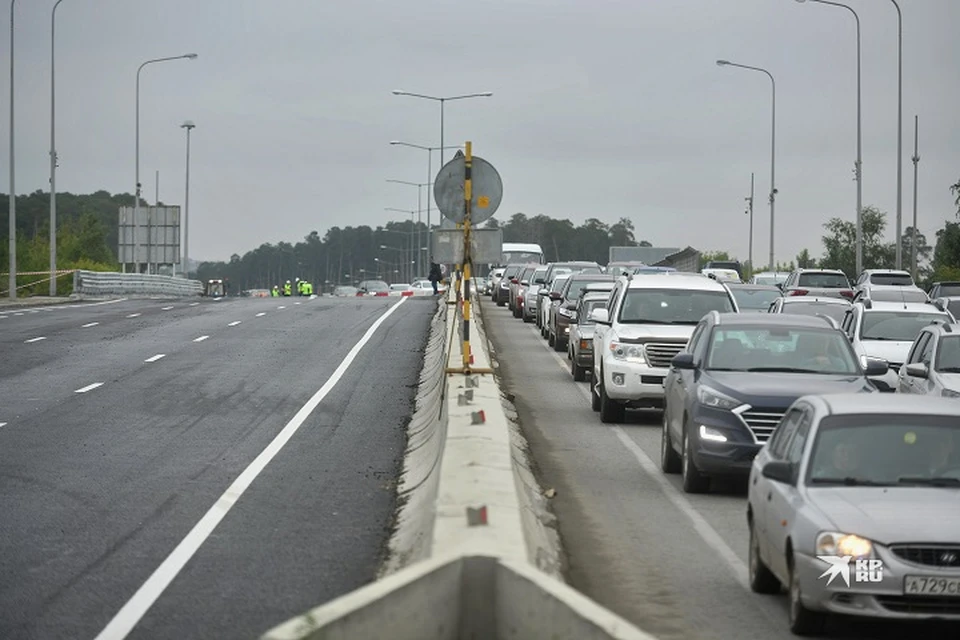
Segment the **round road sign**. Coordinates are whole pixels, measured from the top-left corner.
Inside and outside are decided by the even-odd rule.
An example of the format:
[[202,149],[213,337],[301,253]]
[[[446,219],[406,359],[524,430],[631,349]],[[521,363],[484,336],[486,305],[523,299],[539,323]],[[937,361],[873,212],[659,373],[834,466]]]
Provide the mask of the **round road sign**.
[[[497,211],[502,199],[502,181],[496,169],[488,162],[477,156],[472,156],[472,185],[471,224],[478,224],[488,220]],[[443,216],[457,223],[463,223],[465,215],[464,182],[465,158],[459,154],[443,166],[435,179],[434,190],[435,201]]]

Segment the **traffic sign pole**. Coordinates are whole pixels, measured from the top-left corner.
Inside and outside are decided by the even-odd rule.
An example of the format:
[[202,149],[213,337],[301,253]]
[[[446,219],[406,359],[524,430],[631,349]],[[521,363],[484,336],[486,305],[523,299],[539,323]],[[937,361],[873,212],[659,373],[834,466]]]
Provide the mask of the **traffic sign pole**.
[[464,247],[462,272],[464,284],[463,311],[463,337],[462,362],[465,373],[469,374],[472,357],[470,349],[470,312],[471,264],[472,260],[470,252],[471,244],[471,229],[472,187],[472,143],[468,140],[465,145],[464,180]]

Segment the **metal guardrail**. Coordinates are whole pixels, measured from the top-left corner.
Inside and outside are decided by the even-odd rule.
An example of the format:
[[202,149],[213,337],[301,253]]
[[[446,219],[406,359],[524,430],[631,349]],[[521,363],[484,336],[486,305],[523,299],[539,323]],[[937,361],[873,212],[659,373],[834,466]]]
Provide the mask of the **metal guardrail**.
[[200,296],[203,292],[203,286],[200,281],[170,276],[148,274],[105,272],[79,270],[74,273],[74,294],[98,296],[103,295],[158,295],[181,296]]

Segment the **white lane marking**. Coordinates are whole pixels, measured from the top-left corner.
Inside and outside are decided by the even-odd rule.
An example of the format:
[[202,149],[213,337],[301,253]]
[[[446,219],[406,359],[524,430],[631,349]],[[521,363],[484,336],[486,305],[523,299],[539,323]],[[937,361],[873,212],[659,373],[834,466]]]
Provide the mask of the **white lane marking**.
[[9,423],[4,422],[0,422],[0,428],[1,428],[7,425]]
[[133,318],[137,317],[141,315],[141,313],[134,313],[129,315],[125,317],[129,318]]
[[22,316],[25,315],[21,312],[17,312],[19,313],[15,313],[14,315],[18,316]]
[[211,336],[205,335],[204,335],[192,340],[195,342],[201,342],[208,339]]
[[[642,470],[658,484],[668,500],[691,521],[695,530],[707,545],[722,559],[733,573],[739,585],[750,592],[748,572],[746,565],[716,530],[693,506],[690,502],[666,477],[660,468],[632,438],[617,424],[611,429],[625,447],[637,461]],[[555,360],[563,371],[569,375],[570,369],[557,352],[547,345],[540,336],[538,330],[531,329],[532,333],[537,336],[539,342]],[[591,400],[590,382],[586,387],[580,384],[575,385],[588,402]]]
[[261,312],[257,314],[256,313],[256,317],[261,317],[266,315],[266,313],[265,312]]
[[189,306],[196,306],[200,304],[199,302],[192,302],[194,303],[190,303]]
[[25,343],[32,343],[44,340],[46,339],[46,337],[40,336],[41,337],[36,337],[31,339],[25,340]]
[[302,304],[300,303],[302,302],[296,302],[293,304],[298,305]]
[[[81,308],[111,304],[128,300],[126,297],[117,299],[93,303],[76,304],[74,303],[66,303],[46,306],[35,309],[27,309],[23,311],[47,310],[66,309]],[[22,315],[22,313],[17,313],[14,315]],[[1,313],[11,313],[9,312],[0,312]]]
[[227,326],[231,327],[239,325],[243,321],[236,321],[229,323]]
[[368,343],[378,329],[397,309],[407,298],[402,298],[375,321],[345,357],[330,377],[216,501],[191,530],[99,634],[95,640],[112,640],[125,638],[142,618],[258,476],[294,435],[310,415],[342,378],[364,346]]
[[160,310],[164,310],[165,311],[174,309],[174,306],[166,306],[168,307],[164,307]]
[[96,326],[100,323],[98,322],[92,322],[82,325],[82,328],[87,328],[91,327]]
[[85,393],[90,391],[103,385],[105,383],[99,382],[98,383],[94,383],[76,390],[75,389],[75,393]]
[[278,306],[278,309],[284,309],[287,307],[285,306]]
[[144,362],[149,363],[157,361],[163,358],[167,354],[157,354],[145,360]]

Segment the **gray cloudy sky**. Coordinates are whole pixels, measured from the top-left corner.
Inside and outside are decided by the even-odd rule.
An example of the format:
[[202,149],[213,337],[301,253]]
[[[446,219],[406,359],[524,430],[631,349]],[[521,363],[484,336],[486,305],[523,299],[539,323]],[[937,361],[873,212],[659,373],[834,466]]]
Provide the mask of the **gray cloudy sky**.
[[[135,70],[142,60],[196,51],[200,59],[148,66],[141,77],[141,179],[147,199],[154,200],[154,170],[160,170],[160,199],[181,204],[184,188],[184,119],[193,119],[191,166],[191,256],[219,260],[266,242],[293,241],[335,225],[382,224],[396,216],[383,208],[416,209],[416,189],[385,180],[426,181],[426,152],[388,145],[393,138],[434,147],[439,144],[439,105],[390,93],[396,88],[439,96],[493,90],[495,97],[447,103],[446,144],[472,140],[476,154],[494,163],[505,181],[500,220],[519,211],[573,220],[632,218],[641,237],[659,246],[689,245],[747,256],[747,218],[743,213],[751,172],[756,172],[755,261],[764,263],[769,252],[770,86],[763,74],[715,66],[716,58],[767,68],[777,77],[777,259],[788,261],[805,247],[820,256],[822,223],[834,216],[855,217],[855,31],[852,15],[842,9],[790,0],[339,0],[64,0],[57,12],[58,190],[85,193],[100,189],[132,192],[134,181]],[[960,41],[955,36],[960,10],[957,0],[900,0],[904,15],[904,228],[912,220],[913,115],[920,115],[919,228],[930,236],[954,210],[948,186],[960,178]],[[862,20],[864,202],[888,211],[892,240],[896,199],[896,10],[888,0],[849,0]],[[54,0],[17,0],[17,193],[48,188],[50,11]],[[3,33],[10,27],[4,5]]]

